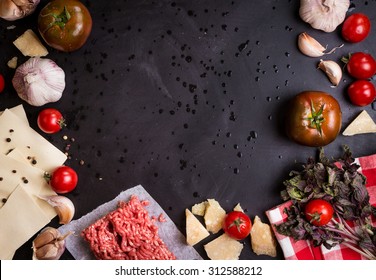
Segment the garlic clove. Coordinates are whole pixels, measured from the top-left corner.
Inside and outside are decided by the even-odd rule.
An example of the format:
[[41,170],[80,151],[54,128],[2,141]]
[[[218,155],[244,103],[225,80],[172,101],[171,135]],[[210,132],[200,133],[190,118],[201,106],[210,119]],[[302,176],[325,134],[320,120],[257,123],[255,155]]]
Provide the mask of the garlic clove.
[[64,196],[56,195],[51,195],[53,196],[39,197],[44,200],[52,206],[53,206],[57,213],[59,217],[59,223],[61,224],[65,224],[69,223],[72,219],[74,215],[75,211],[75,208],[73,202],[68,198]]
[[298,35],[298,46],[300,51],[304,54],[310,57],[318,57],[323,56],[326,49],[325,47],[321,45],[318,41],[309,35],[305,32],[302,33]]
[[313,28],[327,32],[332,32],[344,21],[345,17],[350,5],[350,0],[301,0],[300,3],[299,14],[302,20],[310,24]]
[[325,53],[326,49],[323,45],[322,45],[315,39],[311,36],[309,35],[305,32],[302,33],[298,35],[298,47],[301,52],[306,55],[310,57],[320,57],[324,55],[333,53],[337,48],[342,48],[343,44],[337,47],[335,47],[331,50]]
[[65,238],[66,238],[73,233],[71,231],[64,235],[61,235],[57,229],[50,227],[46,227],[41,231],[33,241],[32,245],[33,253],[33,260],[55,260],[59,259],[65,250]]
[[340,82],[342,77],[342,70],[340,66],[334,61],[329,60],[323,61],[325,60],[320,60],[319,65],[318,63],[318,68],[325,72],[333,86],[337,86]]

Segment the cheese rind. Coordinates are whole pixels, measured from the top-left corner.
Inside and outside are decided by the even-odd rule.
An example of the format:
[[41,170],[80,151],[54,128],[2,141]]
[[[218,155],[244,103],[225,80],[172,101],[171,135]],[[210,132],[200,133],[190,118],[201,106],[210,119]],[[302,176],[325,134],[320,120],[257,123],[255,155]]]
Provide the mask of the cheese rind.
[[187,209],[185,210],[186,218],[186,238],[187,244],[193,246],[202,240],[209,236],[209,233],[197,218]]
[[215,233],[219,232],[222,228],[222,226],[226,213],[225,211],[215,199],[208,199],[207,201],[207,205],[204,217],[205,224],[208,231],[215,234]]
[[367,112],[367,111],[363,110],[347,127],[343,132],[344,137],[345,136],[352,136],[357,134],[374,133],[376,132],[376,124]]
[[39,57],[46,56],[48,53],[47,49],[44,46],[38,38],[36,34],[30,29],[27,29],[21,36],[16,39],[13,43],[21,52],[24,56],[35,57]]
[[222,235],[218,237],[204,246],[204,248],[208,256],[211,260],[238,260],[240,255],[243,248],[243,244],[236,240],[230,237],[226,234],[222,234]]
[[276,258],[276,242],[272,231],[269,224],[262,223],[260,218],[256,215],[250,234],[252,250],[258,255],[268,255]]

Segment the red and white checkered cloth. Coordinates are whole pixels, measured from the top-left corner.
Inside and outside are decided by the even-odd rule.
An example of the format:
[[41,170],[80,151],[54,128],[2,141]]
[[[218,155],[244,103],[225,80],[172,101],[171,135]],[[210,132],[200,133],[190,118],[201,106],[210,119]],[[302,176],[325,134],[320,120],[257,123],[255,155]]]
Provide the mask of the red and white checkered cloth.
[[[277,240],[281,247],[284,254],[285,259],[290,260],[358,260],[365,259],[362,255],[342,245],[338,245],[328,250],[323,246],[315,247],[308,241],[303,240],[299,241],[295,241],[293,238],[282,235],[276,231],[274,226],[272,226]],[[367,178],[366,185],[370,198],[370,204],[376,207],[376,154],[358,158],[354,161],[360,165],[359,171]],[[266,211],[266,214],[271,224],[279,224],[286,220],[287,216],[284,212],[284,208],[291,206],[291,200]],[[372,219],[372,224],[376,227],[376,219]]]

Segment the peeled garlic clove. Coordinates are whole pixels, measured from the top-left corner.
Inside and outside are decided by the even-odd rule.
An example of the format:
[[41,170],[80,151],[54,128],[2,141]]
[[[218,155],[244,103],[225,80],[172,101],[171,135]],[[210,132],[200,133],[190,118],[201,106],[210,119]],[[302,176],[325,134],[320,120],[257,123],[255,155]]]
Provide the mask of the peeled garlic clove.
[[344,20],[347,12],[350,5],[350,0],[301,0],[300,3],[299,14],[302,20],[310,24],[313,28],[321,30],[325,32],[331,32],[335,30]]
[[56,195],[51,195],[53,196],[39,197],[44,200],[52,206],[53,206],[57,213],[59,217],[59,223],[61,224],[65,224],[69,223],[72,219],[74,215],[75,211],[75,208],[73,202],[68,198],[64,196]]
[[33,252],[33,260],[55,260],[59,259],[65,250],[65,238],[69,236],[73,232],[69,232],[65,235],[61,235],[57,229],[51,227],[47,227],[41,231],[34,240],[32,244]]
[[336,86],[338,85],[341,80],[342,76],[342,70],[340,66],[336,62],[329,60],[323,61],[325,60],[320,60],[319,65],[318,63],[318,68],[324,71],[333,85]]
[[339,46],[334,48],[328,52],[325,52],[326,48],[319,43],[316,39],[309,35],[305,32],[302,33],[298,35],[298,47],[301,52],[306,55],[310,57],[320,57],[324,55],[333,53],[337,48],[342,48],[343,44]]

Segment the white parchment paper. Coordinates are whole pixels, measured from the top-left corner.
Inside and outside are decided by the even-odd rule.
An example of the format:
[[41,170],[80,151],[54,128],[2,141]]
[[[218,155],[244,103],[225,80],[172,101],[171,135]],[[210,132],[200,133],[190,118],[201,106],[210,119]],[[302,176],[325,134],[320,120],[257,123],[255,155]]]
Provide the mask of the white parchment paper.
[[86,260],[95,259],[87,242],[81,237],[80,233],[87,227],[110,212],[116,209],[119,201],[128,201],[132,195],[136,195],[141,200],[146,200],[151,203],[146,207],[150,217],[154,216],[157,217],[162,213],[165,218],[166,222],[155,222],[159,229],[159,235],[171,252],[175,254],[176,258],[180,260],[197,260],[202,259],[195,249],[187,244],[184,235],[180,232],[176,226],[166,213],[160,206],[141,185],[137,186],[122,192],[112,200],[100,206],[91,212],[83,216],[79,219],[71,221],[69,224],[59,227],[59,231],[63,234],[69,231],[73,231],[75,233],[66,239],[66,247],[75,259],[80,260]]

